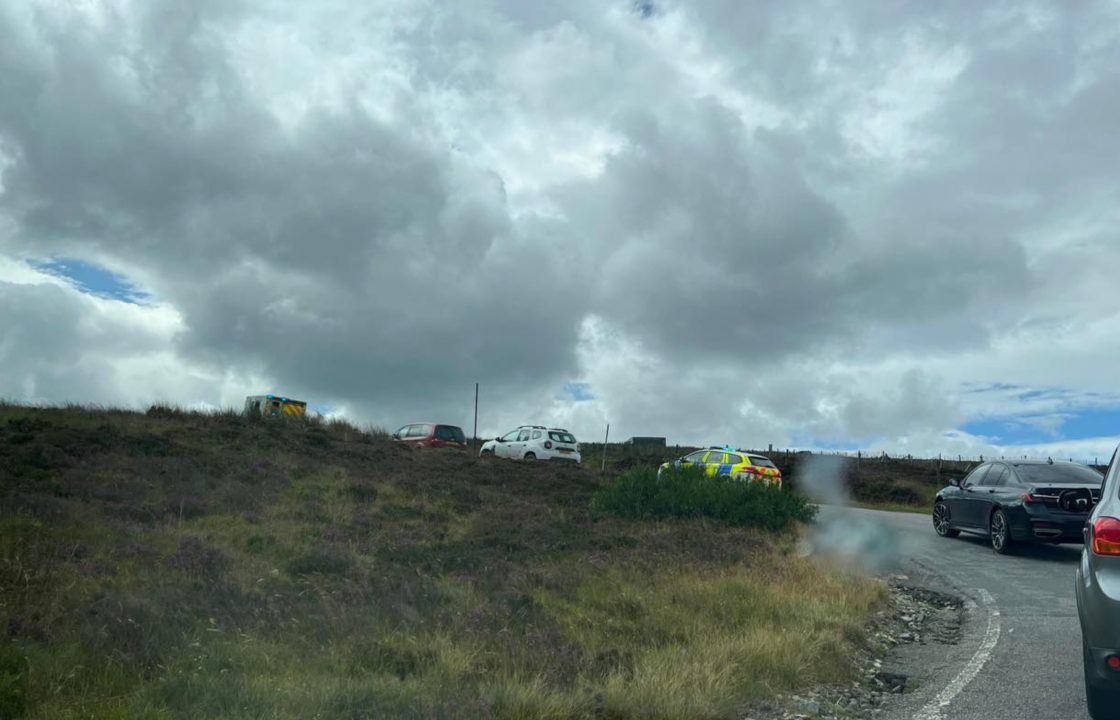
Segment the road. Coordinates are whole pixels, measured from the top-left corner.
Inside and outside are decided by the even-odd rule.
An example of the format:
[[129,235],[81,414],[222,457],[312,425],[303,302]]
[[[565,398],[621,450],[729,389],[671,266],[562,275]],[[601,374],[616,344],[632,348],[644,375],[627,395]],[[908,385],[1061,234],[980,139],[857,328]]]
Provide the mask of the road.
[[885,717],[892,719],[939,720],[1045,718],[1049,720],[1086,720],[1079,628],[1073,581],[1082,546],[1076,545],[1029,547],[1003,557],[992,552],[985,539],[963,535],[953,540],[935,535],[929,516],[827,506],[823,508],[816,546],[864,558],[873,570],[904,573],[917,583],[949,591],[970,599],[964,638],[958,646],[901,646],[890,660],[909,673],[916,688],[888,705]]

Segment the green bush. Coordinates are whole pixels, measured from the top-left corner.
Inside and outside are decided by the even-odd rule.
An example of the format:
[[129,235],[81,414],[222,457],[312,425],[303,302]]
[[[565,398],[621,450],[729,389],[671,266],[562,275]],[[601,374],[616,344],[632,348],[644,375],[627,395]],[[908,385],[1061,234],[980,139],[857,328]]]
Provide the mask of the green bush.
[[629,519],[710,517],[738,527],[754,527],[772,531],[783,531],[795,521],[808,522],[815,517],[816,509],[802,496],[788,489],[782,489],[757,483],[735,480],[727,476],[709,477],[699,468],[693,467],[664,471],[659,478],[656,468],[643,467],[630,470],[603,487],[592,497],[592,508]]
[[286,568],[291,575],[299,575],[323,574],[330,575],[344,575],[352,568],[353,562],[349,555],[343,551],[327,547],[314,547],[294,557],[287,562]]
[[21,718],[25,714],[27,673],[28,662],[26,658],[15,645],[8,642],[0,642],[0,718],[10,719]]

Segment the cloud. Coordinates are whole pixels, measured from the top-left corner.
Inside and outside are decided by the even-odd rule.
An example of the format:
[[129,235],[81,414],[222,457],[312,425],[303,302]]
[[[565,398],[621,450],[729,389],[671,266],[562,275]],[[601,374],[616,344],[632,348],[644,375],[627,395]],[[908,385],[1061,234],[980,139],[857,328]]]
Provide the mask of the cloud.
[[[983,437],[951,433],[973,419],[1042,415],[1039,400],[1007,392],[970,393],[985,383],[1059,390],[1086,407],[1120,397],[1120,386],[1106,369],[1117,349],[1116,291],[1108,268],[1116,256],[1117,146],[1109,141],[1116,106],[1116,10],[1103,6],[1002,3],[931,8],[873,3],[774,5],[579,2],[562,7],[482,0],[444,5],[386,1],[369,8],[334,2],[263,7],[237,3],[26,3],[0,14],[0,256],[5,257],[5,358],[17,369],[0,376],[0,394],[24,399],[144,403],[143,393],[166,392],[185,403],[232,404],[240,394],[274,389],[387,427],[419,416],[468,423],[475,381],[481,383],[485,432],[528,421],[551,421],[595,437],[608,420],[621,434],[665,434],[681,442],[987,447]],[[99,268],[151,294],[143,307],[90,296],[26,269],[64,261]],[[81,363],[70,375],[45,356]]]
[[4,366],[0,398],[36,402],[64,402],[70,400],[106,405],[145,406],[151,402],[168,401],[190,407],[214,407],[232,403],[240,388],[253,383],[256,378],[205,372],[184,362],[170,350],[175,336],[183,331],[180,314],[167,305],[137,304],[92,295],[55,276],[12,263],[0,263],[0,365]]

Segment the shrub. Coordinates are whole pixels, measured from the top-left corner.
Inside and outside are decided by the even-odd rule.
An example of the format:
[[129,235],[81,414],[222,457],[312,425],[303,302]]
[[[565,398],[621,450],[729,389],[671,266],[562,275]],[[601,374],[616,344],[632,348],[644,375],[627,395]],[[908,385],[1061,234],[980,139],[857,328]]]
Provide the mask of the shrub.
[[709,477],[699,467],[665,471],[659,478],[656,468],[642,467],[630,470],[603,487],[592,497],[592,508],[629,519],[710,517],[738,527],[755,527],[772,531],[783,531],[795,521],[808,522],[816,515],[816,509],[804,497],[788,489],[781,489],[761,484],[735,480],[727,476]]
[[210,546],[195,536],[189,536],[181,539],[178,551],[169,557],[167,562],[169,566],[182,571],[189,575],[204,578],[211,578],[215,577],[225,570],[230,564],[230,559],[223,551],[216,547]]
[[377,488],[373,481],[364,478],[352,481],[346,487],[346,492],[353,501],[360,503],[368,503],[372,502],[377,498],[378,492]]
[[0,644],[0,718],[22,718],[26,708],[26,691],[28,662],[26,658],[15,645],[3,640]]
[[186,413],[182,409],[163,403],[158,403],[150,406],[145,413],[147,417],[158,419],[176,419],[185,417]]
[[286,565],[288,572],[293,575],[309,575],[313,574],[344,575],[350,570],[353,564],[352,560],[348,554],[341,550],[332,548],[317,547],[308,550],[289,560]]

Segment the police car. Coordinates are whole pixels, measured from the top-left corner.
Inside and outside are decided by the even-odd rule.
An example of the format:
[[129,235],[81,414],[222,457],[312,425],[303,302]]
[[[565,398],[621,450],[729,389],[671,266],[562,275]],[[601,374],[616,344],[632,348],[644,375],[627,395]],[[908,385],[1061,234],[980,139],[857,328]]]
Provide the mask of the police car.
[[782,481],[780,471],[769,458],[734,448],[713,446],[707,449],[698,450],[670,463],[665,463],[659,466],[658,475],[667,470],[693,466],[701,466],[708,476],[728,476],[738,480],[763,482],[780,488]]

